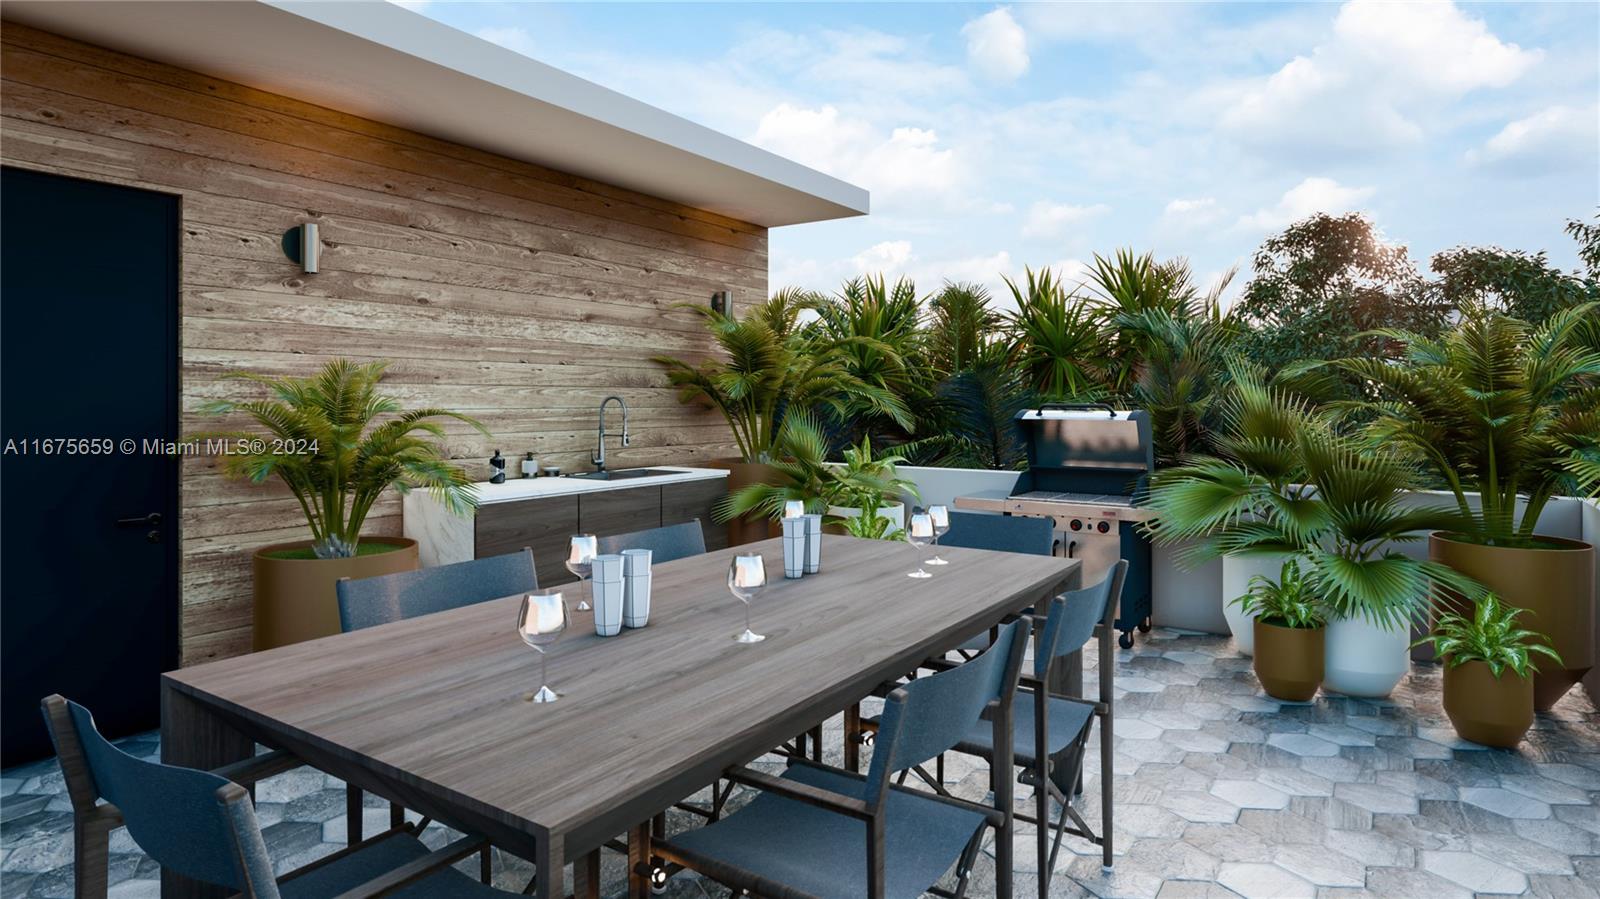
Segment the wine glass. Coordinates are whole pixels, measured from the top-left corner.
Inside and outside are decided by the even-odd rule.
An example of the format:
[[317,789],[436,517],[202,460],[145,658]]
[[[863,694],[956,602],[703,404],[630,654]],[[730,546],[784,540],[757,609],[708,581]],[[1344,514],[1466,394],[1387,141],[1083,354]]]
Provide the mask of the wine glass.
[[805,502],[801,500],[788,500],[784,502],[783,515],[784,519],[803,517],[806,513],[806,509]]
[[597,538],[593,535],[582,534],[571,537],[569,545],[569,556],[565,564],[569,571],[579,578],[582,595],[577,607],[577,611],[588,611],[592,608],[587,600],[587,578],[591,575],[593,558],[597,553]]
[[763,590],[767,582],[764,560],[760,554],[741,554],[734,557],[731,563],[728,576],[728,585],[730,592],[744,604],[746,615],[746,627],[742,633],[735,636],[734,640],[739,643],[750,644],[764,640],[765,636],[754,633],[750,627],[750,601]]
[[926,512],[916,512],[910,516],[908,525],[905,529],[906,540],[917,550],[919,557],[919,567],[916,571],[908,573],[909,578],[930,578],[931,574],[922,569],[920,565],[922,551],[934,540],[934,527],[932,517]]
[[932,558],[927,559],[925,564],[932,566],[940,566],[949,564],[947,560],[942,559],[938,554],[938,541],[950,528],[948,508],[940,503],[927,508],[927,512],[932,522],[933,528],[933,543],[935,554]]
[[540,689],[527,699],[536,703],[547,703],[556,701],[560,696],[548,686],[547,669],[549,647],[557,641],[568,625],[568,613],[563,594],[555,589],[525,594],[520,605],[517,626],[519,635],[525,643],[540,652]]

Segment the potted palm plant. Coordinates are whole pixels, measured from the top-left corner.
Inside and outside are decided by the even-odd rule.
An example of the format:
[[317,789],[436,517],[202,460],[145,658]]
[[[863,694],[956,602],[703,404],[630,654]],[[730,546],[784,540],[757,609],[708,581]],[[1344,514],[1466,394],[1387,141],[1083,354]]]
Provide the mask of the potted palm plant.
[[211,414],[244,413],[262,429],[198,434],[197,439],[224,440],[233,450],[221,458],[225,476],[258,484],[275,477],[287,486],[305,515],[311,538],[263,547],[254,552],[254,647],[259,650],[339,632],[335,585],[340,578],[359,578],[414,569],[418,564],[417,544],[410,538],[362,535],[363,525],[374,504],[386,490],[428,489],[448,508],[465,515],[477,504],[473,487],[463,470],[449,462],[438,440],[445,436],[438,419],[456,419],[483,431],[482,425],[467,416],[439,408],[403,410],[394,398],[377,393],[387,362],[360,364],[341,359],[330,362],[311,378],[271,377],[242,372],[223,375],[264,385],[269,397],[244,401],[216,400],[202,410]]
[[[776,457],[783,422],[788,413],[819,408],[831,409],[841,414],[870,409],[910,428],[913,421],[902,400],[891,391],[864,381],[852,374],[838,343],[801,324],[801,313],[815,310],[827,301],[808,291],[784,289],[739,318],[700,306],[688,306],[704,317],[705,323],[720,351],[719,356],[694,363],[662,355],[652,360],[666,368],[669,382],[679,388],[680,401],[701,403],[722,412],[727,421],[740,456],[712,463],[730,471],[730,492],[754,484],[772,484],[778,476],[771,466]],[[762,519],[737,518],[730,521],[730,540],[737,545],[770,536],[770,523]]]
[[1535,707],[1547,710],[1594,665],[1594,547],[1587,542],[1535,535],[1542,511],[1554,495],[1595,496],[1600,485],[1600,328],[1594,324],[1600,305],[1586,304],[1555,315],[1537,328],[1484,308],[1467,309],[1458,325],[1439,340],[1399,331],[1382,333],[1405,348],[1401,364],[1365,359],[1344,360],[1338,365],[1368,382],[1373,395],[1353,407],[1372,419],[1367,430],[1372,443],[1404,451],[1451,492],[1462,520],[1430,537],[1429,557],[1483,583],[1507,604],[1528,610],[1530,625],[1550,635],[1565,664],[1545,667],[1535,678]]
[[1416,642],[1431,644],[1444,666],[1443,697],[1444,709],[1458,735],[1473,742],[1506,749],[1518,746],[1534,719],[1534,674],[1538,671],[1532,655],[1538,653],[1561,665],[1561,658],[1545,636],[1520,627],[1517,620],[1526,611],[1503,603],[1491,592],[1478,599],[1470,616],[1451,609],[1441,613],[1433,633]]
[[1283,561],[1277,579],[1258,576],[1253,578],[1248,592],[1231,602],[1241,606],[1253,621],[1254,647],[1253,667],[1265,691],[1273,697],[1301,703],[1314,697],[1323,680],[1325,652],[1325,618],[1319,594],[1311,579],[1302,572],[1295,556]]
[[1158,518],[1152,534],[1161,541],[1201,538],[1188,555],[1192,562],[1222,556],[1226,586],[1230,557],[1248,553],[1281,567],[1287,556],[1297,556],[1318,589],[1328,616],[1325,688],[1358,696],[1386,696],[1408,670],[1409,625],[1425,613],[1433,591],[1440,585],[1474,597],[1481,590],[1475,582],[1439,563],[1409,558],[1395,549],[1396,544],[1418,539],[1429,530],[1458,525],[1460,515],[1446,506],[1408,506],[1406,492],[1418,482],[1415,467],[1399,455],[1337,431],[1328,417],[1267,384],[1259,372],[1241,365],[1233,371],[1234,388],[1217,445],[1225,455],[1199,458],[1156,475],[1148,504]]

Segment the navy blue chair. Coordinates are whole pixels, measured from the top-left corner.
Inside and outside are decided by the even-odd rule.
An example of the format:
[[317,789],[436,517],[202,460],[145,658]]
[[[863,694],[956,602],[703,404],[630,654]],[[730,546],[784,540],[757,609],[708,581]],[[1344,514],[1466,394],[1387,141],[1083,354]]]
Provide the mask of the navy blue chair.
[[[1068,592],[1050,601],[1034,657],[1032,677],[1023,677],[1015,714],[1011,753],[1015,764],[1035,786],[1036,814],[1016,816],[1036,826],[1040,898],[1045,899],[1063,834],[1074,834],[1102,847],[1102,866],[1109,871],[1113,865],[1112,740],[1115,617],[1128,565],[1127,560],[1119,560],[1102,581],[1092,587]],[[1046,687],[1054,664],[1097,636],[1099,641],[1098,672],[1098,701],[1052,695]],[[1097,835],[1068,799],[1078,791],[1091,724],[1099,719],[1100,745],[1101,828]],[[986,759],[992,765],[1000,765],[992,728],[985,725],[973,727],[954,750]],[[919,769],[918,774],[938,792],[945,792],[942,780]],[[1054,797],[1061,805],[1060,817],[1051,828],[1048,802]]]
[[[360,579],[341,578],[335,583],[342,631],[348,632],[537,590],[538,582],[532,551],[526,547],[518,552],[446,565]],[[352,845],[361,841],[363,833],[362,791],[353,785],[347,789],[347,840]],[[391,827],[403,822],[404,809],[391,802]],[[489,855],[486,849],[483,862],[487,871]]]
[[526,548],[514,553],[404,572],[359,579],[340,578],[336,585],[341,627],[346,632],[466,606],[494,599],[538,590],[538,581],[531,549]]
[[749,804],[706,827],[677,835],[660,845],[661,856],[738,890],[774,899],[912,899],[925,893],[955,865],[959,879],[953,896],[962,897],[986,826],[995,829],[996,896],[1009,899],[1012,885],[1011,824],[1012,790],[1010,776],[995,777],[993,807],[905,788],[892,782],[896,773],[919,765],[954,747],[988,713],[1001,772],[1009,772],[1012,704],[1028,638],[1027,625],[1020,621],[1003,626],[994,647],[974,661],[897,687],[886,699],[876,749],[866,776],[795,759],[781,777],[745,768],[733,768],[723,776],[761,791]]
[[80,796],[98,810],[97,818],[120,820],[138,846],[165,869],[257,899],[288,899],[341,896],[445,897],[449,899],[496,899],[513,895],[479,883],[447,866],[480,850],[487,843],[480,837],[466,837],[434,852],[421,842],[413,825],[401,825],[360,844],[354,844],[280,878],[275,875],[248,791],[226,775],[229,769],[208,772],[145,761],[121,751],[99,734],[88,710],[55,694],[42,700],[42,708],[77,813]]
[[647,549],[652,551],[652,564],[669,562],[678,559],[703,554],[707,551],[702,527],[699,519],[687,522],[611,536],[600,536],[597,541],[599,554],[615,554],[627,549]]

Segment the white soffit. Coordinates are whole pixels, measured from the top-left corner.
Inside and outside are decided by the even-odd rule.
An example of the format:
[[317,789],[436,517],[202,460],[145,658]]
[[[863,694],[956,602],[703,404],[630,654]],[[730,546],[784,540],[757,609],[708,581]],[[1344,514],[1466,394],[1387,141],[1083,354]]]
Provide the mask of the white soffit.
[[298,2],[291,0],[163,0],[52,2],[48,0],[5,0],[4,18],[123,52],[155,60],[768,227],[858,216],[869,211],[868,191],[381,0]]

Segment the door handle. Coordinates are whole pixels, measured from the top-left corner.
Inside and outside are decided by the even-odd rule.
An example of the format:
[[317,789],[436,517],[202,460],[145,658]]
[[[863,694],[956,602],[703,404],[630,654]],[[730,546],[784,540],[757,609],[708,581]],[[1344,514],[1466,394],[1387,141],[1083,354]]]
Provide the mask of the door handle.
[[119,527],[154,527],[161,523],[162,517],[160,513],[156,512],[152,512],[145,516],[117,519],[115,523]]

